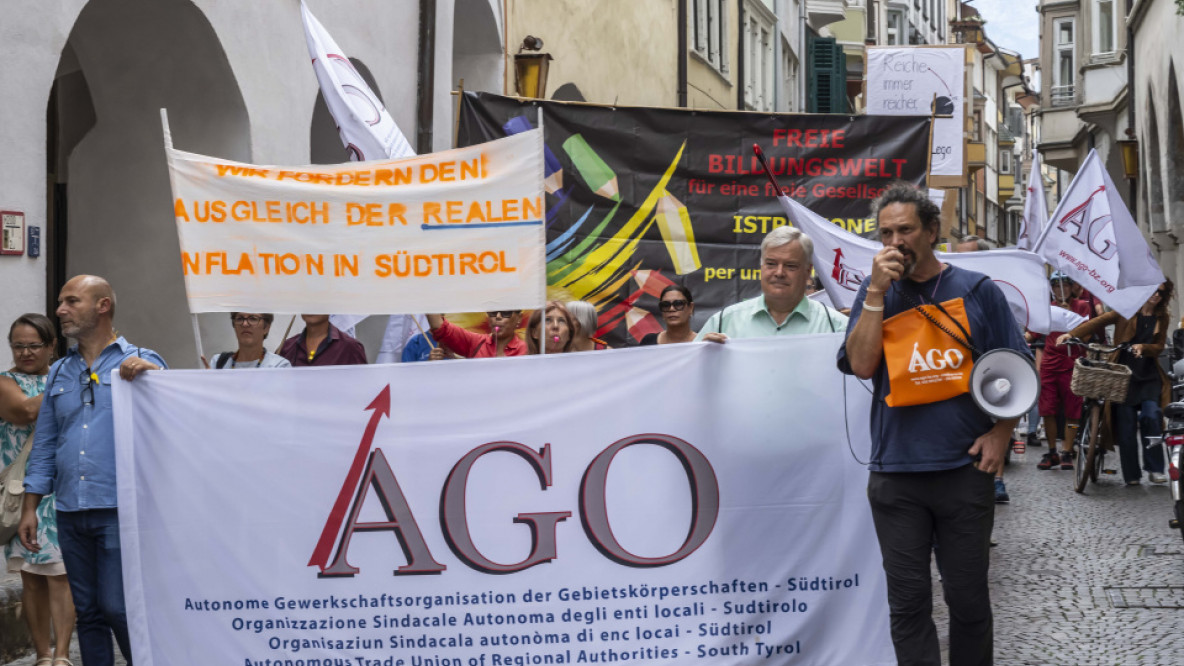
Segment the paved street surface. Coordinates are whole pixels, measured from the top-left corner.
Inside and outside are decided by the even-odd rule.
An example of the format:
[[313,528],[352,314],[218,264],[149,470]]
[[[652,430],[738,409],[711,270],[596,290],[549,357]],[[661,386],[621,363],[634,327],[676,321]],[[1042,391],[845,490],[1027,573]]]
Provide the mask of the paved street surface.
[[[1126,488],[1118,475],[1104,476],[1082,496],[1072,492],[1072,471],[1037,471],[1036,467],[1043,449],[1013,458],[1006,477],[1012,503],[997,506],[995,538],[999,545],[992,552],[992,592],[996,626],[996,664],[1000,666],[1175,666],[1184,663],[1184,539],[1167,527],[1171,506],[1167,487],[1147,484]],[[935,610],[943,643],[947,632],[945,609],[935,571]],[[34,666],[31,655],[8,666]],[[72,662],[81,666],[75,641]]]
[[[1046,449],[1037,449],[1013,458],[1004,475],[1012,503],[997,506],[991,576],[992,600],[995,611],[995,663],[1001,666],[1184,665],[1184,543],[1179,532],[1168,528],[1172,510],[1168,487],[1149,484],[1144,474],[1143,486],[1125,487],[1120,474],[1100,476],[1099,484],[1088,486],[1084,496],[1072,491],[1072,471],[1040,471],[1034,467]],[[946,612],[938,583],[935,587],[935,609],[944,646],[947,631]],[[1106,465],[1118,469],[1117,455],[1107,456]]]

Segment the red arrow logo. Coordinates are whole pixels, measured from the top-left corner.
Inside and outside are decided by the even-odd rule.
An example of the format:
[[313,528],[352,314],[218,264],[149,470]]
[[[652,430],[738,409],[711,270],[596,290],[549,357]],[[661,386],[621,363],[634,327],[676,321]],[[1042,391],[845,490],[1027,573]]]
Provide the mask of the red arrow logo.
[[836,281],[840,281],[842,267],[841,262],[843,255],[842,248],[835,248],[835,258],[832,271],[832,276]]
[[316,547],[307,566],[319,566],[322,571],[326,568],[335,538],[348,510],[350,498],[357,485],[365,464],[366,459],[371,449],[374,436],[381,417],[390,415],[390,388],[389,383],[365,409],[374,410],[367,426],[344,483],[335,502]]

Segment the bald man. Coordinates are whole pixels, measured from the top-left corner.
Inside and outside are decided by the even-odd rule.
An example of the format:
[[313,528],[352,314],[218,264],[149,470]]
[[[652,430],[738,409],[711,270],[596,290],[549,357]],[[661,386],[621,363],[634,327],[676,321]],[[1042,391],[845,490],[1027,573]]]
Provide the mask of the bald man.
[[101,277],[85,275],[72,278],[61,290],[56,311],[63,335],[77,340],[64,357],[51,367],[25,477],[25,495],[18,533],[25,548],[38,552],[36,508],[44,495],[55,492],[59,540],[77,614],[77,630],[83,663],[88,666],[113,664],[112,632],[129,666],[132,661],[124,601],[116,490],[116,476],[111,391],[112,371],[118,368],[122,379],[131,380],[143,372],[167,367],[156,352],[131,345],[113,329],[116,298],[110,284]]

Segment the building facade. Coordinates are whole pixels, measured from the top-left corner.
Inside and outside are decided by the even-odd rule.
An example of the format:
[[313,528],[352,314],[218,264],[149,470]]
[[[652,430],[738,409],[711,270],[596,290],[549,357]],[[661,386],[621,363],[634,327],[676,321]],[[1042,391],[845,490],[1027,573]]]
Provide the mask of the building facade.
[[[19,211],[41,234],[41,256],[0,256],[0,322],[8,323],[24,312],[52,312],[59,287],[72,275],[91,272],[109,278],[119,297],[117,328],[131,340],[156,349],[177,367],[197,366],[192,328],[185,297],[162,138],[160,110],[167,109],[174,145],[180,149],[254,164],[296,164],[344,161],[346,154],[323,104],[309,59],[298,3],[242,2],[235,0],[63,0],[46,4],[0,0],[0,57],[6,64],[0,71],[0,142],[7,158],[0,163],[0,210]],[[460,78],[500,91],[504,65],[501,3],[496,0],[426,0],[368,5],[366,13],[344,0],[306,0],[309,7],[380,95],[413,147],[427,151],[450,147],[452,119],[451,83]],[[199,317],[207,350],[233,349],[234,339],[226,315]]]

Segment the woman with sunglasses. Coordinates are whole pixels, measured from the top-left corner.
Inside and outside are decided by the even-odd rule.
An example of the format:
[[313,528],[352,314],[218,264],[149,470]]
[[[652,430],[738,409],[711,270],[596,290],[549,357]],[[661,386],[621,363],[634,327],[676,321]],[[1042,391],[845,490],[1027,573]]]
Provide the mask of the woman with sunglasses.
[[258,313],[230,312],[230,318],[239,348],[234,352],[224,352],[217,354],[207,366],[216,369],[245,369],[291,367],[291,363],[285,358],[266,350],[264,342],[269,333],[274,317],[272,313]]
[[521,316],[521,310],[507,310],[487,312],[487,325],[490,333],[484,335],[467,330],[450,322],[440,314],[427,314],[432,337],[437,341],[460,356],[466,358],[483,358],[503,356],[507,357],[527,354],[527,345],[516,335]]
[[[1110,325],[1114,325],[1114,341],[1116,345],[1128,342],[1133,344],[1129,351],[1117,351],[1115,361],[1131,368],[1131,378],[1126,399],[1122,404],[1111,403],[1111,420],[1114,436],[1118,443],[1124,481],[1131,486],[1139,485],[1141,480],[1139,449],[1144,451],[1142,468],[1148,472],[1151,483],[1166,483],[1164,454],[1160,446],[1147,446],[1148,438],[1162,435],[1162,407],[1170,402],[1171,384],[1157,360],[1164,348],[1169,324],[1168,304],[1173,295],[1174,284],[1168,279],[1149,298],[1133,318],[1127,319],[1112,311],[1085,322],[1058,338],[1057,343],[1062,344],[1070,337],[1086,339]],[[1139,446],[1136,429],[1141,429],[1144,446]]]
[[[26,550],[16,535],[2,549],[9,573],[20,572],[23,586],[22,601],[25,618],[37,656],[36,666],[68,664],[69,646],[75,622],[75,611],[59,544],[54,495],[46,495],[37,507],[37,540],[41,547],[38,553]],[[14,462],[32,431],[39,412],[56,341],[52,322],[41,314],[26,314],[16,319],[10,328],[8,339],[14,361],[13,369],[0,373],[0,469]],[[51,626],[56,637],[51,648]]]
[[687,287],[679,285],[670,285],[662,290],[659,300],[659,308],[666,327],[664,332],[656,333],[650,333],[643,337],[639,344],[646,345],[691,342],[696,338],[696,332],[691,329],[691,321],[694,310],[694,303],[690,291]]

